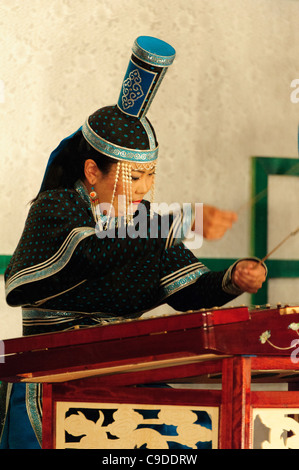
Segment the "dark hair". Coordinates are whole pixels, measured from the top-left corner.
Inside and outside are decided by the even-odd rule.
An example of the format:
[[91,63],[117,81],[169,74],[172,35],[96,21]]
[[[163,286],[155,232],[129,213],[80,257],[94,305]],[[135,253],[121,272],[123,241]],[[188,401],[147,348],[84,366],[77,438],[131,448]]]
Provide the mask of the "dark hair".
[[75,182],[79,179],[84,179],[84,164],[87,159],[93,159],[103,174],[107,174],[110,170],[112,165],[116,163],[115,160],[95,150],[85,139],[80,129],[72,138],[71,138],[67,145],[56,157],[47,171],[43,181],[41,189],[36,197],[32,202],[34,202],[41,192],[52,189],[73,189]]

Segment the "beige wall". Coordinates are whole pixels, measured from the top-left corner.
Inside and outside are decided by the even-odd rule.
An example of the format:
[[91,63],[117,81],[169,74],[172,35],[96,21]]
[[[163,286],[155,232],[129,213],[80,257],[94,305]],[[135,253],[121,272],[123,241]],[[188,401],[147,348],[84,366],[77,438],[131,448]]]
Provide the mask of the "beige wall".
[[[139,35],[154,35],[171,43],[177,49],[177,56],[158,92],[148,116],[154,124],[160,145],[160,158],[156,199],[168,202],[204,202],[236,210],[250,199],[251,183],[250,159],[252,155],[298,157],[297,138],[299,104],[290,102],[291,80],[298,78],[299,2],[295,0],[132,0],[3,0],[0,4],[0,27],[1,43],[0,66],[0,174],[1,188],[0,211],[0,254],[11,254],[19,240],[28,209],[28,202],[38,191],[48,156],[59,141],[79,127],[87,115],[103,105],[116,103],[134,39]],[[204,257],[239,257],[248,255],[250,250],[250,210],[244,210],[233,230],[218,242],[206,242],[197,254]],[[289,182],[273,181],[273,195],[282,194],[273,199],[274,214],[270,225],[271,243],[284,236],[283,227],[277,224],[277,218],[288,206],[287,229],[298,214],[298,181],[294,182],[288,198]],[[0,305],[0,339],[20,334],[20,312],[5,305],[3,294]],[[299,282],[282,280],[273,282],[271,289],[273,300],[298,301]],[[284,256],[299,259],[298,239]],[[286,300],[277,297],[285,294]]]

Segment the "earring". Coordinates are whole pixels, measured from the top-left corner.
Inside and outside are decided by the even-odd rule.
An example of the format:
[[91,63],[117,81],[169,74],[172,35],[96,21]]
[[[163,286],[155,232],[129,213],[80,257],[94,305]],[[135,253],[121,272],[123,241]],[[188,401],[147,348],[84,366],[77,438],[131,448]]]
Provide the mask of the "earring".
[[96,190],[95,192],[93,185],[91,188],[91,191],[89,195],[91,200],[91,201],[95,202],[94,201],[98,200]]
[[92,211],[95,222],[99,222],[98,221],[97,211],[96,208],[99,202],[98,197],[96,191],[95,191],[93,186],[92,186],[90,194],[89,194],[91,206]]

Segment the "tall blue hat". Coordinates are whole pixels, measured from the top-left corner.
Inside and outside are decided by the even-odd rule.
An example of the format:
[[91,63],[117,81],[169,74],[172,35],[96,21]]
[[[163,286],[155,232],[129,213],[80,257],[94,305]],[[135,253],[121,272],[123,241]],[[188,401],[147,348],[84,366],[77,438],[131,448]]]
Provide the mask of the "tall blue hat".
[[132,50],[132,55],[123,81],[118,103],[112,106],[103,107],[89,116],[82,127],[83,136],[91,146],[100,152],[119,161],[125,161],[141,163],[155,162],[158,155],[158,144],[154,130],[146,114],[168,68],[172,63],[175,57],[175,50],[171,45],[159,39],[148,36],[140,36],[135,40]]
[[172,63],[175,57],[175,50],[171,45],[159,39],[148,36],[140,36],[135,40],[132,50],[132,55],[123,81],[118,103],[112,106],[103,107],[88,117],[84,124],[73,134],[62,140],[56,149],[52,151],[48,161],[41,187],[40,192],[46,188],[47,177],[54,163],[72,143],[78,132],[82,133],[87,142],[98,151],[121,162],[152,163],[158,158],[158,144],[154,130],[146,115],[147,111],[168,68]]

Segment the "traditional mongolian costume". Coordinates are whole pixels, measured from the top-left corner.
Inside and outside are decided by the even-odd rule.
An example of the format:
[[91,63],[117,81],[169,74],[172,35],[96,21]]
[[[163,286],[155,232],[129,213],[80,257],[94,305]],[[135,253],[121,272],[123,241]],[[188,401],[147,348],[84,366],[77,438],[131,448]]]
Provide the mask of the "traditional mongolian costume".
[[[168,44],[153,37],[138,37],[134,44],[132,54],[117,104],[99,109],[91,115],[77,132],[60,143],[57,149],[51,154],[39,195],[31,207],[21,239],[12,257],[5,275],[7,303],[12,306],[22,306],[24,335],[71,329],[76,325],[86,327],[122,319],[134,318],[163,303],[167,303],[177,310],[188,310],[225,304],[242,292],[231,281],[232,267],[222,272],[211,272],[186,248],[181,239],[181,216],[172,216],[167,232],[163,228],[163,217],[151,213],[151,204],[145,201],[141,203],[146,212],[146,222],[142,237],[135,229],[139,211],[130,214],[131,196],[131,163],[138,164],[138,168],[150,169],[155,166],[158,154],[158,146],[154,129],[145,115],[165,74],[175,57],[175,50]],[[87,191],[82,181],[78,180],[72,188],[45,189],[48,176],[57,158],[82,134],[92,148],[116,161],[117,167],[114,190],[121,177],[126,191],[124,215],[116,220],[110,213],[104,215],[97,209],[97,195]],[[42,445],[41,424],[41,388],[39,384],[8,384],[6,410],[2,411],[3,428],[2,433],[2,448],[37,448]],[[151,224],[156,222],[157,236],[151,237]],[[133,230],[132,236],[128,236],[128,230]]]

